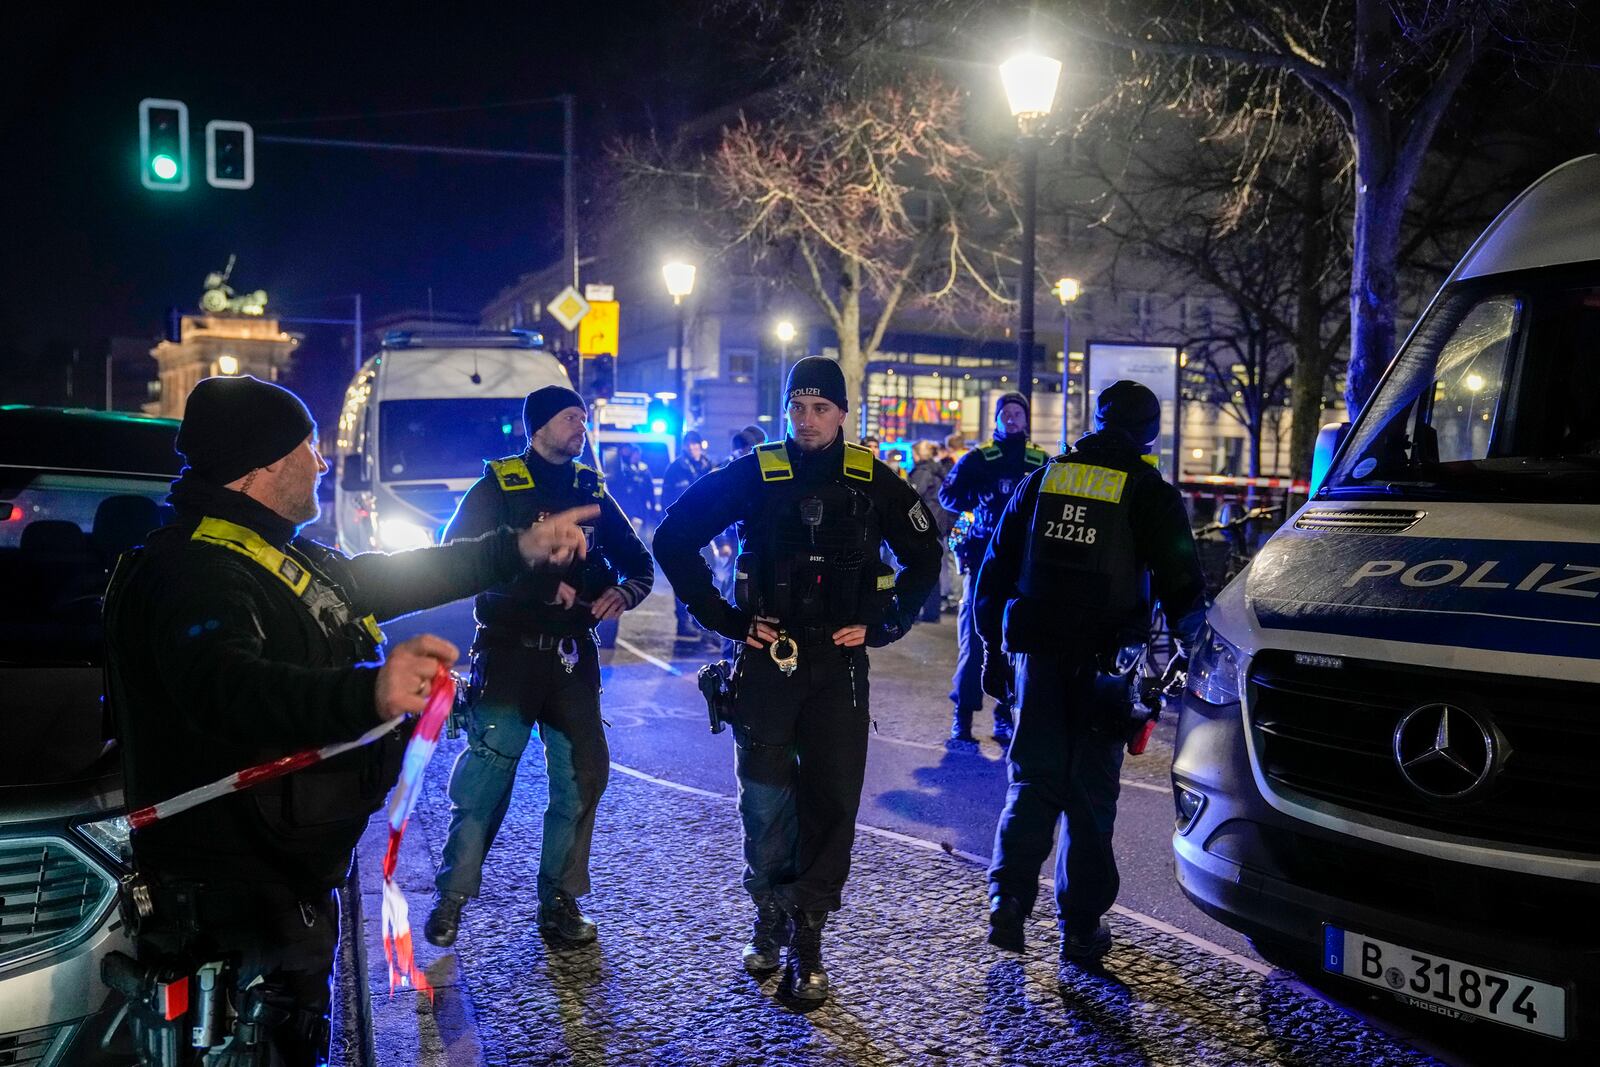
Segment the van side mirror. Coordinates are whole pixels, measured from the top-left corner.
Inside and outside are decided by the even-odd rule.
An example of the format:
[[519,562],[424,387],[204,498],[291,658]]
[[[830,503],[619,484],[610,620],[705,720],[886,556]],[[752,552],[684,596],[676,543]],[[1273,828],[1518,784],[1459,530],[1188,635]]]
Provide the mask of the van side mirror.
[[346,492],[356,492],[370,490],[371,484],[365,470],[365,457],[359,454],[352,454],[344,457],[339,480],[339,488]]
[[1315,442],[1308,496],[1315,496],[1330,470],[1334,457],[1348,432],[1351,425],[1347,422],[1325,424],[1320,428]]

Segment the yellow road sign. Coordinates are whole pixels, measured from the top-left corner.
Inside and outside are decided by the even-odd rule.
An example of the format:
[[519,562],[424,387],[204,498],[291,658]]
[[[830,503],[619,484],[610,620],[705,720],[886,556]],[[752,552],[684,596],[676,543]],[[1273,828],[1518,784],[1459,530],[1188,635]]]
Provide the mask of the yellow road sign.
[[616,355],[619,324],[619,303],[615,301],[597,301],[589,302],[589,310],[579,324],[578,342],[580,354],[588,358],[603,354]]
[[589,305],[570,284],[546,304],[546,310],[567,330],[573,330],[589,311]]

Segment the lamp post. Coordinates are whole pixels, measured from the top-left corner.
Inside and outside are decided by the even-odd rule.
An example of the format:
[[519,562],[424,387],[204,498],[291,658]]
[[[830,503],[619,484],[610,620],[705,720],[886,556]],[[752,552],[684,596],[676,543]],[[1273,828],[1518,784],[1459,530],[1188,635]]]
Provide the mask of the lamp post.
[[[1070,439],[1068,420],[1071,375],[1070,358],[1070,305],[1081,295],[1081,284],[1076,278],[1062,277],[1057,282],[1053,290],[1062,304],[1063,314],[1062,342],[1063,346],[1062,395],[1062,447],[1064,451]],[[1087,429],[1087,412],[1085,408],[1083,426]]]
[[667,289],[677,311],[676,387],[680,429],[686,428],[687,419],[685,360],[686,327],[684,301],[693,291],[696,273],[696,265],[680,260],[672,260],[663,265],[663,274]]
[[1037,207],[1037,176],[1039,133],[1053,106],[1062,65],[1059,60],[1033,53],[1024,53],[1010,58],[1000,65],[1000,74],[1010,108],[1018,123],[1021,160],[1022,210],[1022,239],[1019,294],[1018,356],[1019,392],[1031,401],[1031,388],[1033,380],[1035,239]]

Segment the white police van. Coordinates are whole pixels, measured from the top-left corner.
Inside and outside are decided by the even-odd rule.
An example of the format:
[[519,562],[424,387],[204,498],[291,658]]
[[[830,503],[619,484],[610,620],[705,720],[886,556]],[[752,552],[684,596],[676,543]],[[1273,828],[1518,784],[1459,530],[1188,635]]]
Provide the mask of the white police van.
[[1174,762],[1177,873],[1183,891],[1206,912],[1251,937],[1269,958],[1313,960],[1320,951],[1320,968],[1438,1015],[1495,1022],[1550,1039],[1592,1041],[1600,1030],[1600,156],[1585,156],[1547,173],[1509,205],[1468,251],[1414,329],[1353,426],[1324,430],[1325,463],[1312,498],[1218,597],[1190,668]]
[[398,332],[387,335],[380,351],[358,370],[346,392],[333,451],[336,522],[340,547],[348,553],[403,550],[434,544],[467,489],[482,475],[484,460],[518,453],[526,446],[521,409],[527,393],[548,385],[570,386],[569,376],[556,358],[542,350],[542,336],[529,330],[500,334],[432,334]]

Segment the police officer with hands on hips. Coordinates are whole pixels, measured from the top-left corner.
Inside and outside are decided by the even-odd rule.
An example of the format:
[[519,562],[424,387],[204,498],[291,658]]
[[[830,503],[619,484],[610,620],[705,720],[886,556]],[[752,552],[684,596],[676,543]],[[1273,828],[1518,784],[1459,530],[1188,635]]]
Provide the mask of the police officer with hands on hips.
[[[958,562],[966,577],[958,618],[958,656],[950,695],[954,705],[950,742],[974,742],[971,730],[973,714],[984,704],[981,683],[982,648],[974,615],[976,574],[1001,512],[1025,476],[1045,463],[1049,455],[1028,442],[1030,411],[1028,399],[1016,391],[1001,395],[996,401],[994,438],[992,444],[966,452],[950,471],[939,491],[939,502],[951,512],[971,511],[974,517],[968,535],[956,549]],[[1013,716],[1008,699],[997,699],[994,711],[994,739],[1005,747],[1012,739]]]
[[436,879],[437,899],[423,931],[433,945],[448,946],[456,940],[463,903],[479,894],[484,861],[509,807],[517,764],[537,725],[544,748],[549,785],[537,882],[540,933],[561,944],[593,942],[597,927],[581,911],[576,899],[589,891],[589,860],[597,807],[609,776],[609,751],[601,720],[599,663],[592,627],[637,606],[653,588],[654,564],[628,518],[605,490],[596,470],[577,460],[585,446],[587,409],[576,391],[549,385],[528,395],[523,410],[529,445],[521,455],[487,462],[485,475],[468,490],[445,532],[445,539],[470,538],[502,525],[538,527],[549,516],[577,506],[598,505],[598,520],[584,528],[590,540],[587,558],[563,571],[522,574],[479,594],[474,605],[478,628],[473,647],[473,700],[468,721],[467,744],[450,775],[451,820]]
[[1103,390],[1097,399],[1096,430],[1026,478],[1001,514],[976,580],[976,624],[984,645],[983,688],[999,698],[1016,689],[1018,717],[1009,755],[1009,790],[997,828],[990,873],[989,942],[1008,951],[1023,951],[1023,925],[1035,902],[1040,866],[1057,845],[1055,885],[1063,962],[1097,960],[1110,946],[1110,932],[1101,920],[1116,899],[1119,883],[1112,843],[1121,762],[1133,729],[1138,660],[1148,642],[1154,599],[1183,647],[1193,645],[1207,606],[1189,520],[1181,495],[1146,459],[1160,426],[1160,401],[1146,386],[1124,379]]
[[[753,935],[743,951],[744,966],[758,976],[785,966],[783,989],[803,1010],[823,1003],[829,990],[820,947],[826,916],[841,907],[865,770],[869,727],[867,646],[878,647],[898,639],[908,629],[938,577],[940,552],[935,525],[914,490],[864,448],[843,441],[848,406],[843,375],[835,361],[814,355],[794,364],[785,387],[791,434],[699,479],[668,512],[654,545],[663,571],[700,625],[742,643],[735,669],[734,728],[745,863],[743,882],[757,909]],[[699,549],[732,523],[738,526],[740,545],[734,605],[717,594]],[[897,576],[879,558],[885,540],[903,568]]]
[[[579,521],[592,521],[592,506],[518,533],[509,524],[490,528],[477,540],[395,554],[344,555],[299,536],[300,527],[318,517],[317,484],[328,466],[319,453],[314,422],[299,398],[279,387],[247,376],[203,379],[189,395],[176,443],[187,464],[168,498],[177,518],[119,561],[105,603],[108,699],[119,727],[128,809],[137,810],[287,754],[358,738],[376,725],[421,712],[438,667],[454,664],[458,650],[444,639],[424,634],[382,652],[378,622],[457,600],[539,566],[564,565],[586,551]],[[320,1064],[328,1053],[329,984],[339,926],[333,890],[346,878],[355,844],[397,777],[407,733],[403,727],[355,751],[211,800],[131,832],[140,886],[128,885],[126,914],[136,917],[137,964],[114,955],[133,974],[190,977],[190,1012],[173,1021],[136,1004],[129,1013],[136,1043],[146,1064],[198,1063],[213,1048],[208,1065]],[[195,977],[203,967],[216,980],[214,1000]]]

